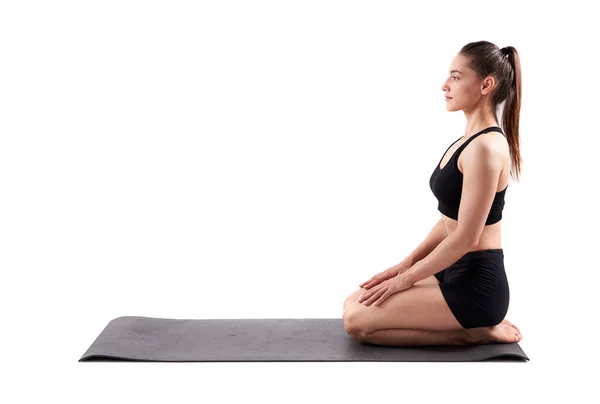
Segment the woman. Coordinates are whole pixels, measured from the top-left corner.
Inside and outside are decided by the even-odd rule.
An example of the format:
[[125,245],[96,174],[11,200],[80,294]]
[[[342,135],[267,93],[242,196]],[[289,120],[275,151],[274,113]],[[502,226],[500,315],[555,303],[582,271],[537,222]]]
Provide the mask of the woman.
[[[522,337],[519,329],[503,318],[508,310],[509,290],[504,265],[500,226],[505,195],[513,164],[517,180],[521,164],[518,127],[521,96],[521,74],[519,57],[514,47],[499,48],[486,40],[465,45],[451,63],[448,77],[442,87],[446,100],[446,108],[451,111],[463,110],[467,121],[465,134],[450,145],[431,175],[430,186],[438,202],[441,218],[424,241],[400,263],[372,277],[346,298],[343,317],[346,332],[362,343],[398,346],[413,345],[454,345],[519,342]],[[505,131],[499,127],[496,116],[498,105],[505,101],[501,120]]]

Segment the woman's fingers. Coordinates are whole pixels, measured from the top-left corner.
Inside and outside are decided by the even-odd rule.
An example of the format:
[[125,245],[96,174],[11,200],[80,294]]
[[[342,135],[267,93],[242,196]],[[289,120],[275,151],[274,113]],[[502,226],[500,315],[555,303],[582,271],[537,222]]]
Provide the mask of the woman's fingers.
[[360,304],[361,303],[369,299],[373,296],[373,294],[377,292],[377,290],[370,290],[360,295],[359,296],[357,300]]
[[385,292],[385,288],[378,289],[380,290],[374,291],[366,300],[363,296],[364,305],[368,306],[379,299]]
[[367,281],[362,283],[363,284],[359,285],[361,288],[364,287],[368,289],[373,282],[379,277],[379,274],[375,275]]

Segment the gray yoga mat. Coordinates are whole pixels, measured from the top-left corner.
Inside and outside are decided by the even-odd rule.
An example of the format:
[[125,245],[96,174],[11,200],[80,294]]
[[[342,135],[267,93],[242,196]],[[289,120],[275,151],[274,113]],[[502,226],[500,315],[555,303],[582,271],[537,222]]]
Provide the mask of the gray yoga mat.
[[122,316],[111,321],[78,361],[108,360],[158,361],[163,362],[288,361],[386,361],[453,362],[478,361],[494,359],[529,360],[518,343],[453,346],[427,346],[397,347],[360,343],[346,333],[341,318],[311,319],[172,319],[132,316]]

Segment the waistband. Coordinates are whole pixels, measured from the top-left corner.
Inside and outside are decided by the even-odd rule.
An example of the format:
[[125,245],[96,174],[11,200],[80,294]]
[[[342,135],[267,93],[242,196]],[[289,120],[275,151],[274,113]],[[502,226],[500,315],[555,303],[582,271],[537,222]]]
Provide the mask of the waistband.
[[476,250],[468,252],[466,255],[478,255],[487,253],[496,254],[503,254],[503,250],[502,248],[498,248],[496,249],[490,249]]
[[489,256],[498,257],[503,257],[504,255],[503,250],[502,248],[498,248],[496,249],[490,249],[476,250],[468,252],[459,259],[459,261],[466,260],[470,258],[477,258]]

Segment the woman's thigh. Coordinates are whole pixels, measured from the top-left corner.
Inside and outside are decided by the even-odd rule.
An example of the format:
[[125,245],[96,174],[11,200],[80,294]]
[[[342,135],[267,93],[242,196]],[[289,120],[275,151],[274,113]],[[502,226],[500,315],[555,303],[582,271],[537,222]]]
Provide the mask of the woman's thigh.
[[433,331],[449,331],[462,329],[461,325],[457,320],[447,304],[439,286],[434,284],[420,284],[416,283],[411,287],[398,293],[391,294],[378,306],[371,304],[367,306],[357,302],[351,302],[346,305],[343,316],[345,328],[347,332],[359,335],[368,334],[378,330],[387,329],[417,329]]
[[415,283],[416,284],[439,284],[439,282],[437,278],[433,275],[432,275]]
[[[343,306],[344,310],[348,303],[356,301],[359,298],[357,297],[368,290],[364,288],[361,288],[353,292],[346,298],[344,302]],[[437,284],[439,283],[437,279],[434,275],[432,275],[419,281],[415,283],[416,285],[421,284]]]

